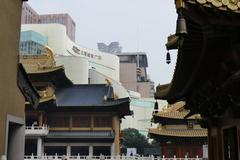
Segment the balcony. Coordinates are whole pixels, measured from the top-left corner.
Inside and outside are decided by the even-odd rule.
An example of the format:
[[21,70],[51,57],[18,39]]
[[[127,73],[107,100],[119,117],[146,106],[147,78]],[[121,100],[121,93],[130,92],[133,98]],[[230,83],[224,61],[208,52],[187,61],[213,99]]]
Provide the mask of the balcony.
[[25,136],[44,136],[48,135],[49,131],[49,127],[45,125],[41,126],[27,126],[25,129]]

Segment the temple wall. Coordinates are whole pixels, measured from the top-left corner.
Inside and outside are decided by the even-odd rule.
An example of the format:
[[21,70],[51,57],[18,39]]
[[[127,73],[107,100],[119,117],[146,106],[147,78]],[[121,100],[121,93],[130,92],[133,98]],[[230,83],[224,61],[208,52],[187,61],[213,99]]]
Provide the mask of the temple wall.
[[[0,6],[0,24],[1,28],[0,33],[1,40],[0,47],[0,74],[1,72],[0,79],[0,157],[6,154],[6,150],[7,146],[6,144],[7,140],[6,140],[8,135],[6,134],[8,129],[7,120],[7,115],[12,115],[17,117],[24,118],[24,111],[25,101],[17,85],[17,70],[19,47],[20,24],[21,22],[21,12],[22,0],[2,0]],[[22,146],[22,150],[25,148]]]

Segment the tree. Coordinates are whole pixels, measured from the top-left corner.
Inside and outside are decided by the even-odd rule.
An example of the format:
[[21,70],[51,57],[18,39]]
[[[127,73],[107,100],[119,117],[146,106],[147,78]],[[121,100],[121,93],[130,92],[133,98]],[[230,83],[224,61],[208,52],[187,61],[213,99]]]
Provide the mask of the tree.
[[137,148],[138,155],[139,154],[143,154],[144,150],[144,148],[148,147],[151,145],[148,142],[147,138],[143,135],[136,129],[132,128],[130,128],[122,130],[123,139],[122,146],[123,144],[123,148]]
[[156,142],[156,138],[155,140],[154,138],[150,145],[150,147],[160,147],[160,144],[157,140]]

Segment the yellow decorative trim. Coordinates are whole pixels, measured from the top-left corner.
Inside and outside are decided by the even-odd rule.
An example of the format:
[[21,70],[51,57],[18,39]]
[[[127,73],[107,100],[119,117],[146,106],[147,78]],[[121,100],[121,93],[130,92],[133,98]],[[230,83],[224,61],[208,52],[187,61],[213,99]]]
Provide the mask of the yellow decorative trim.
[[227,5],[229,9],[233,10],[237,10],[238,8],[237,4],[231,3],[230,3]]
[[175,3],[177,9],[185,7],[184,6],[184,1],[182,0],[176,0]]
[[78,127],[72,127],[71,130],[76,131],[90,131],[92,129],[89,127],[82,128]]
[[223,5],[228,5],[229,4],[229,0],[222,0]]
[[204,0],[197,0],[197,2],[201,4],[204,4],[208,1]]
[[197,3],[203,5],[207,7],[215,7],[221,10],[226,10],[228,9],[235,12],[239,13],[240,11],[240,0],[183,0],[186,2],[193,3]]
[[52,131],[69,131],[70,129],[71,128],[63,127],[50,127],[49,130]]
[[180,129],[182,130],[178,129],[171,129],[155,128],[151,128],[153,129],[149,129],[149,133],[152,134],[158,135],[161,136],[165,136],[182,137],[207,137],[207,129]]
[[54,54],[52,50],[47,46],[45,46],[44,53],[39,55],[21,55],[20,57],[20,61],[23,65],[27,73],[44,73],[53,71],[57,70],[61,68],[63,68],[63,66],[56,66],[56,62],[54,58]]
[[98,127],[100,128],[94,127],[93,130],[96,131],[109,131],[113,130],[113,128],[107,127],[100,127],[102,128]]
[[212,0],[212,4],[216,7],[221,7],[223,5],[221,1],[219,0]]
[[[158,117],[168,118],[179,119],[183,119],[191,112],[188,110],[184,109],[185,102],[181,101],[179,102],[178,102],[172,105],[168,105],[167,108],[163,108],[163,110],[158,112],[157,113],[153,112],[153,116]],[[187,118],[188,119],[201,119],[201,116],[198,114],[194,114]]]
[[40,103],[46,102],[51,100],[55,100],[57,98],[54,96],[46,98],[41,98],[40,101]]

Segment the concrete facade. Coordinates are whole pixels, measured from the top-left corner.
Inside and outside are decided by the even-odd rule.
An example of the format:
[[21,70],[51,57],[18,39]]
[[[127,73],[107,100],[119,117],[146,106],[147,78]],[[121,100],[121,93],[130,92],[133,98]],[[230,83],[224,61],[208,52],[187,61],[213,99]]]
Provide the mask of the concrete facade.
[[120,81],[124,86],[124,87],[128,89],[128,90],[137,91],[137,88],[136,81],[137,83],[136,70],[137,67],[135,63],[121,63],[120,66]]
[[[24,119],[24,115],[25,99],[21,93],[17,85],[17,77],[18,61],[20,30],[21,20],[21,16],[22,0],[2,0],[0,7],[0,26],[1,24],[0,36],[2,40],[0,44],[0,73],[2,73],[0,77],[0,111],[0,157],[4,158],[14,152],[14,154],[18,156],[18,158],[14,157],[9,157],[8,160],[23,159],[24,147],[24,138],[18,135],[24,134],[24,130],[20,128],[24,125],[19,122],[14,122],[8,119],[9,116],[14,117],[18,119]],[[11,146],[15,145],[14,150],[11,147]],[[8,142],[8,138],[12,137]],[[17,125],[19,127],[13,127]]]
[[[154,82],[153,82],[150,80],[145,81],[137,80],[137,70],[138,68],[136,63],[124,63],[120,62],[120,81],[125,88],[132,91],[139,92],[141,95],[141,97],[148,98],[153,98],[154,92]],[[142,77],[146,77],[145,72],[143,71],[141,71],[141,75]],[[144,70],[144,68],[141,68],[141,70]],[[120,58],[121,60],[121,57]]]
[[76,27],[75,23],[69,14],[65,13],[63,14],[53,14],[39,15],[38,19],[38,23],[40,24],[57,23],[65,25],[66,27],[67,34],[72,41],[75,41],[75,31],[76,33],[75,25]]

